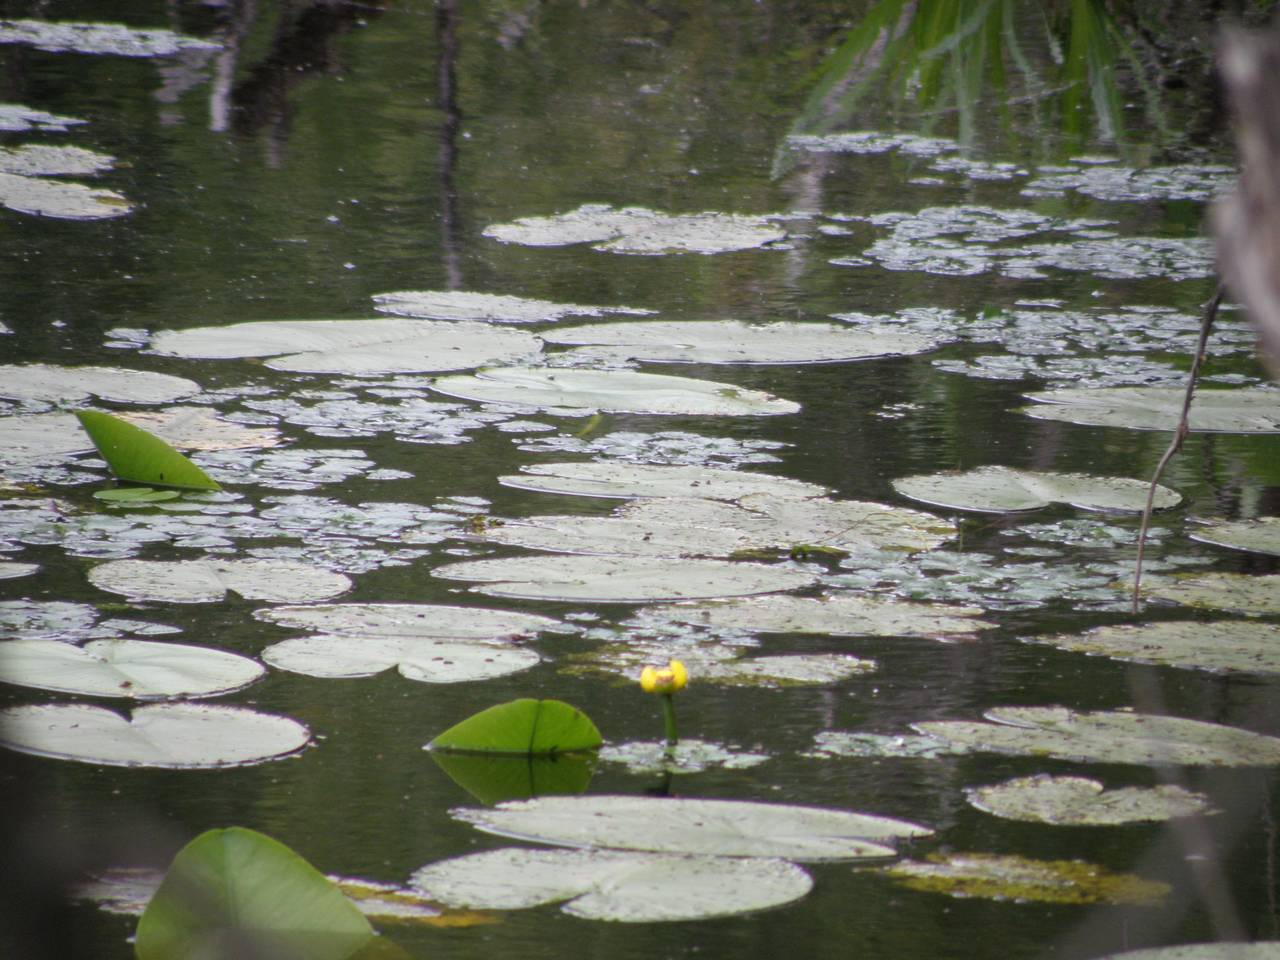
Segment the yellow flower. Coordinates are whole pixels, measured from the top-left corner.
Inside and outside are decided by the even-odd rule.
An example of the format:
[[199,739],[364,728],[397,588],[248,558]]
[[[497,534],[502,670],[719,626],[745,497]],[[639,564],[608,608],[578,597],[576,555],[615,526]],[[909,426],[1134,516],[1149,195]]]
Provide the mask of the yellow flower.
[[666,668],[657,668],[650,666],[644,667],[640,677],[640,684],[644,692],[669,694],[679,691],[687,685],[688,679],[688,673],[683,663],[678,660],[670,660]]

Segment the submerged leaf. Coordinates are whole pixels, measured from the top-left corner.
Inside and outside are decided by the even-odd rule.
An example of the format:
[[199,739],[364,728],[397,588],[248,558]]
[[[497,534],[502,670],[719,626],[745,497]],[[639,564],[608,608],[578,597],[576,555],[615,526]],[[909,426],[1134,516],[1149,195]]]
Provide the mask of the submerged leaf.
[[221,486],[197,466],[163,440],[136,426],[99,411],[84,410],[76,412],[76,416],[113,473],[120,479],[135,483],[198,490],[220,490]]
[[1152,788],[1131,787],[1108,790],[1098,781],[1081,777],[1036,775],[1014,779],[996,785],[972,788],[966,791],[966,797],[971,805],[984,812],[1008,819],[1063,825],[1115,825],[1142,822],[1160,821],[1213,811],[1208,798],[1174,785],[1162,784]]
[[454,725],[437,736],[427,746],[434,750],[539,756],[597,749],[603,740],[594,723],[581,711],[561,701],[523,698],[487,708]]
[[1170,890],[1168,884],[1145,880],[1134,875],[1111,873],[1103,868],[1079,861],[1044,861],[1012,856],[955,853],[951,854],[932,854],[924,861],[906,861],[883,868],[889,876],[911,889],[960,897],[977,897],[986,899],[1075,904],[1096,903],[1157,905]]
[[[962,473],[956,472],[906,477],[892,481],[896,491],[909,498],[934,505],[964,510],[1003,512],[1034,510],[1056,502],[1091,510],[1140,512],[1144,510],[1150,485],[1147,481],[1120,477],[1096,477],[1083,474],[1017,470],[1001,466],[989,466]],[[1165,509],[1178,505],[1182,496],[1167,487],[1156,486],[1154,509]]]

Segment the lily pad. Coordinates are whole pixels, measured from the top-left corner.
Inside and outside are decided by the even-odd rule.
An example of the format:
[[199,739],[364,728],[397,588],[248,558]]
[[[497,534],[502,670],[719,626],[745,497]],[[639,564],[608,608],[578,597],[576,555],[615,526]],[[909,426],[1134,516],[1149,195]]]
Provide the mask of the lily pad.
[[619,370],[603,371],[522,367],[483,369],[473,376],[454,376],[438,378],[432,388],[446,395],[474,401],[532,407],[565,416],[583,416],[594,412],[678,415],[730,416],[791,414],[800,410],[799,405],[763,392],[720,382]]
[[152,338],[151,349],[159,354],[192,358],[273,357],[265,365],[278,370],[294,372],[363,375],[468,369],[488,364],[526,361],[540,352],[540,342],[525,331],[497,329],[485,323],[378,318],[362,320],[259,321],[161,332]]
[[751,752],[693,738],[681,738],[674,748],[660,741],[635,741],[603,746],[599,755],[602,761],[622,764],[632,774],[657,773],[690,774],[714,768],[731,769],[748,769],[759,765],[770,759],[767,754]]
[[32,130],[64,132],[70,127],[87,123],[84,119],[58,115],[13,103],[0,103],[0,131],[17,132]]
[[64,404],[84,402],[91,397],[113,402],[149,404],[171,402],[200,392],[200,385],[189,379],[152,372],[101,366],[64,366],[35,363],[0,365],[0,396],[22,400]]
[[1117,825],[1141,822],[1155,822],[1209,812],[1213,809],[1207,797],[1168,783],[1151,788],[1130,787],[1108,790],[1098,781],[1082,777],[1037,775],[1013,779],[996,785],[971,788],[966,791],[967,801],[979,810],[1006,819],[1061,825]]
[[1192,607],[1222,610],[1251,615],[1266,615],[1280,613],[1280,574],[1247,574],[1211,571],[1170,577],[1151,577],[1144,580],[1142,590],[1144,598],[1172,602]]
[[422,639],[461,641],[500,641],[532,637],[542,631],[563,629],[563,624],[552,618],[520,612],[473,607],[396,603],[347,603],[263,608],[254,612],[254,617],[283,626],[316,631],[335,636]]
[[570,316],[598,317],[608,314],[650,314],[654,311],[624,307],[604,307],[556,303],[543,300],[461,291],[400,291],[376,295],[372,298],[378,312],[410,317],[462,321],[482,321],[492,323],[534,323],[558,321]]
[[[1173,431],[1177,425],[1185,395],[1183,389],[1150,387],[1116,387],[1112,388],[1065,388],[1026,394],[1035,404],[1021,408],[1021,412],[1036,418],[1096,426],[1110,426],[1144,430]],[[1259,387],[1227,390],[1201,390],[1196,393],[1189,415],[1189,426],[1192,431],[1251,434],[1280,432],[1280,391]]]
[[592,249],[622,254],[655,255],[689,253],[714,254],[759,248],[785,240],[786,232],[772,223],[767,217],[745,216],[711,212],[681,215],[670,215],[639,207],[614,208],[608,205],[588,204],[567,213],[545,217],[528,217],[486,227],[482,235],[504,242],[533,246],[558,246],[591,242]]
[[73,52],[91,54],[108,54],[135,57],[167,57],[186,51],[215,51],[222,48],[219,44],[180,34],[164,29],[136,29],[117,23],[54,21],[17,19],[0,21],[0,44],[9,43],[28,45],[49,52]]
[[0,580],[14,579],[31,575],[38,571],[39,565],[30,563],[26,563],[6,561],[0,561]]
[[858,757],[932,759],[942,756],[962,755],[971,752],[968,747],[923,735],[889,735],[832,730],[815,734],[813,751],[803,755],[816,758],[845,757]]
[[1194,528],[1187,533],[1191,539],[1229,548],[1280,556],[1280,517],[1272,516],[1229,522],[1220,522]]
[[544,331],[539,335],[549,343],[582,346],[575,354],[613,359],[689,363],[793,364],[850,361],[878,357],[917,354],[936,347],[937,339],[895,330],[863,331],[833,324],[781,322],[755,324],[732,320],[716,321],[649,321],[595,324]]
[[1044,861],[1003,855],[954,853],[930,855],[925,861],[905,861],[883,868],[888,875],[910,889],[959,897],[1030,902],[1079,904],[1095,903],[1156,905],[1170,892],[1168,884],[1145,880],[1132,874],[1117,874],[1081,861]]
[[431,864],[413,873],[410,884],[428,896],[450,906],[478,909],[520,909],[568,900],[564,912],[586,919],[632,922],[653,922],[700,919],[769,908],[800,899],[811,889],[812,881],[805,869],[781,859],[699,857],[599,850],[538,850],[502,848]]
[[112,169],[115,160],[111,156],[73,146],[58,146],[38,144],[24,144],[14,148],[0,147],[0,172],[28,176],[89,176]]
[[586,790],[594,773],[597,758],[595,751],[533,755],[431,751],[431,758],[454,782],[481,803],[493,804],[505,801],[557,794],[578,795]]
[[55,640],[18,639],[0,642],[0,681],[55,691],[96,696],[113,696],[143,699],[212,696],[237,690],[258,680],[266,671],[257,661],[225,651],[189,645],[130,639],[93,640],[82,647]]
[[738,801],[639,796],[594,795],[579,797],[547,797],[503,804],[491,809],[456,808],[450,814],[486,832],[556,845],[732,857],[780,857],[801,861],[837,860],[894,856],[893,841],[932,835],[931,829],[907,821],[837,809]]
[[279,444],[281,439],[279,432],[273,428],[247,426],[222,419],[212,410],[202,407],[177,407],[159,411],[136,411],[118,414],[118,418],[154,434],[177,449],[189,451],[204,451],[265,448]]
[[1149,948],[1108,955],[1098,960],[1280,960],[1280,941],[1248,942],[1218,942]]
[[737,596],[797,589],[814,583],[815,575],[788,567],[707,559],[599,556],[535,556],[465,561],[436,567],[431,574],[446,579],[480,581],[483,585],[472,589],[488,595],[519,598],[590,602],[633,602]]
[[124,595],[133,600],[190,603],[222,601],[229,591],[251,600],[299,601],[328,599],[349,589],[352,583],[346,575],[311,565],[281,560],[251,559],[206,559],[181,561],[118,560],[100,564],[89,571],[89,581],[101,589]]
[[535,651],[480,642],[449,642],[426,637],[367,637],[318,635],[281,641],[265,648],[260,655],[266,663],[283,670],[316,677],[331,678],[369,677],[394,667],[407,679],[433,683],[450,683],[482,680],[526,670],[538,664],[541,658]]
[[1212,671],[1274,674],[1280,672],[1280,625],[1262,622],[1242,621],[1165,621],[1142,624],[1117,624],[1100,626],[1078,634],[1068,634],[1033,639],[1066,650],[1134,662]]
[[728,557],[736,553],[771,545],[736,529],[638,519],[565,515],[502,520],[465,535],[467,539],[567,554],[664,557]]
[[[1149,486],[1148,481],[1119,477],[1097,477],[1084,474],[1018,470],[1002,466],[988,466],[965,472],[955,472],[905,477],[893,481],[894,489],[904,496],[929,504],[956,509],[998,513],[1035,510],[1058,502],[1089,510],[1142,512],[1145,508]],[[1154,502],[1154,509],[1167,509],[1177,505],[1183,498],[1168,487],[1157,486]]]
[[[114,191],[89,187],[79,183],[4,173],[0,173],[0,205],[17,212],[57,219],[80,220],[111,219],[129,214],[135,207],[126,197]],[[4,25],[0,21],[0,32]]]
[[0,745],[21,752],[59,759],[114,766],[143,766],[176,769],[242,766],[277,759],[300,751],[310,742],[310,730],[293,719],[236,707],[183,703],[143,705],[134,709],[130,719],[100,706],[57,704],[12,707],[0,713]]
[[182,494],[176,490],[156,490],[150,487],[119,487],[95,491],[93,495],[95,499],[114,504],[129,505],[149,504],[168,501],[180,498]]
[[1268,766],[1280,764],[1280,738],[1197,720],[1147,714],[1102,711],[1079,713],[1060,707],[998,707],[984,713],[988,722],[934,721],[912,724],[919,733],[976,750],[1086,762],[1202,766]]
[[543,756],[597,749],[602,741],[600,733],[591,719],[575,707],[558,700],[522,698],[493,706],[474,714],[439,734],[428,745],[428,749],[443,751]]
[[876,661],[845,654],[796,654],[750,657],[712,662],[699,669],[698,678],[700,682],[718,682],[735,686],[772,687],[786,687],[798,685],[830,685],[855,676],[873,672],[879,668]]
[[770,493],[781,496],[800,497],[824,496],[830,492],[827,488],[786,477],[693,465],[611,462],[570,462],[523,465],[519,475],[505,475],[497,478],[503,485],[519,489],[579,496],[625,499],[644,497],[693,497],[722,500],[735,500],[752,493]]
[[186,489],[219,491],[222,487],[201,469],[160,438],[137,426],[105,413],[93,410],[76,411],[76,416],[115,476],[125,481]]

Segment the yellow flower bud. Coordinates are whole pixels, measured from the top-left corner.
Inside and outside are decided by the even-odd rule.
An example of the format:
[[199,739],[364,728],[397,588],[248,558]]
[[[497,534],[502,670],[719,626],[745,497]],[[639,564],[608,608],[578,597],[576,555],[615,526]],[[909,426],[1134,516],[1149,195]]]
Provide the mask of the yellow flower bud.
[[680,660],[670,660],[666,668],[658,668],[647,666],[643,668],[640,678],[640,684],[644,692],[670,694],[682,689],[688,684],[688,671]]

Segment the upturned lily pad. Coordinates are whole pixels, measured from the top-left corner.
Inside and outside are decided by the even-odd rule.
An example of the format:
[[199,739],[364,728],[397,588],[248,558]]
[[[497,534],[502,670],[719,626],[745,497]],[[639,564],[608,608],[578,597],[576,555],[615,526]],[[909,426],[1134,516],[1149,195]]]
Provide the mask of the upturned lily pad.
[[332,636],[318,635],[281,641],[265,648],[260,655],[266,663],[283,670],[322,678],[345,678],[368,677],[395,667],[406,679],[434,683],[452,683],[488,679],[529,669],[541,661],[536,651],[480,642],[451,642],[425,637]]
[[[1144,430],[1173,431],[1177,426],[1186,390],[1171,388],[1145,387],[1116,387],[1112,388],[1065,388],[1026,394],[1035,404],[1021,408],[1021,412],[1036,418],[1096,426],[1110,426]],[[1199,390],[1190,409],[1189,426],[1192,431],[1251,434],[1280,432],[1280,391],[1259,387],[1224,390]]]
[[130,639],[93,640],[81,647],[57,640],[17,639],[0,642],[0,681],[49,690],[93,696],[128,697],[141,699],[212,696],[233,691],[257,681],[266,671],[254,660],[225,651],[189,645]]
[[544,756],[598,749],[602,741],[599,730],[586,714],[569,704],[557,700],[521,698],[490,707],[468,717],[436,736],[428,745],[428,749],[441,751],[532,756]]
[[622,254],[654,255],[688,253],[715,254],[763,247],[784,240],[787,233],[765,217],[745,216],[711,212],[681,215],[670,215],[639,207],[614,208],[608,205],[588,204],[567,213],[551,216],[521,218],[509,223],[492,225],[484,229],[483,235],[503,242],[534,246],[558,246],[591,242],[592,249]]
[[251,600],[300,601],[329,599],[348,590],[352,583],[346,575],[307,564],[278,560],[254,559],[207,559],[203,560],[171,561],[117,560],[98,565],[89,572],[89,581],[101,589],[137,600],[189,603],[222,601],[229,591]]
[[488,364],[525,361],[540,353],[540,342],[526,332],[495,328],[486,323],[377,318],[361,320],[260,321],[161,332],[152,339],[152,350],[160,354],[193,358],[273,357],[265,365],[278,370],[294,372],[363,375],[468,369]]
[[704,857],[598,850],[532,850],[521,848],[502,848],[431,864],[413,873],[409,884],[446,905],[476,909],[520,909],[568,900],[564,912],[586,919],[637,922],[689,920],[741,913],[780,905],[803,897],[813,885],[808,873],[798,865],[775,859]]
[[894,856],[893,841],[932,835],[930,828],[901,820],[837,809],[739,801],[637,796],[594,795],[579,797],[549,797],[506,803],[491,809],[456,808],[450,814],[489,833],[559,845],[731,857],[779,857],[806,862]]
[[1170,890],[1169,885],[1128,874],[1116,874],[1097,866],[1079,861],[1045,861],[1002,855],[953,853],[949,854],[932,854],[924,861],[905,861],[883,868],[888,875],[910,889],[958,897],[1031,902],[1080,904],[1095,903],[1157,905]]
[[797,589],[814,583],[815,575],[789,567],[708,559],[599,556],[535,556],[465,561],[436,567],[431,574],[446,579],[480,581],[476,591],[494,596],[535,599],[594,602],[633,602],[737,596]]
[[1247,574],[1211,571],[1171,577],[1150,577],[1143,581],[1142,593],[1145,599],[1168,601],[1191,607],[1214,609],[1252,615],[1266,615],[1280,613],[1280,574]]
[[125,481],[186,489],[219,491],[221,487],[200,468],[160,438],[137,426],[101,411],[80,410],[75,415],[115,476]]
[[1280,517],[1271,516],[1231,522],[1219,522],[1191,529],[1187,535],[1194,540],[1234,549],[1280,556]]
[[519,489],[580,496],[625,499],[645,497],[693,497],[722,500],[735,500],[752,493],[769,493],[780,496],[799,497],[823,496],[830,492],[827,488],[786,477],[693,465],[608,462],[570,462],[523,465],[519,475],[505,475],[498,478],[503,485]]
[[126,197],[114,191],[89,187],[79,183],[0,172],[0,205],[17,212],[57,219],[80,220],[111,219],[129,214],[135,207]]
[[790,414],[800,409],[798,404],[765,393],[720,382],[619,370],[603,371],[522,367],[483,369],[473,376],[450,376],[437,379],[431,387],[446,395],[479,402],[531,407],[566,416],[582,416],[595,412],[679,415],[729,416]]
[[1138,713],[1101,711],[1080,713],[1061,707],[999,707],[985,712],[987,722],[933,721],[912,724],[919,733],[976,750],[1086,762],[1202,766],[1268,766],[1280,764],[1280,738],[1192,719]]
[[[1019,470],[1002,466],[988,466],[965,472],[953,472],[905,477],[893,481],[894,488],[902,495],[921,502],[954,509],[999,513],[1039,509],[1055,502],[1091,510],[1140,512],[1144,510],[1150,484],[1146,481],[1120,477],[1093,477],[1085,474]],[[1181,502],[1181,495],[1166,487],[1158,486],[1153,504],[1155,509],[1167,509]]]
[[92,397],[114,402],[149,404],[171,402],[200,392],[200,385],[189,379],[153,372],[101,366],[68,366],[34,363],[0,365],[0,396],[22,400],[64,404],[84,402]]
[[505,801],[550,795],[576,795],[584,792],[590,783],[596,766],[597,756],[594,751],[533,755],[522,755],[491,753],[464,753],[433,750],[430,755],[437,765],[459,786],[481,803],[494,804]]
[[532,637],[541,631],[563,629],[563,625],[553,618],[513,611],[470,607],[401,603],[346,603],[263,608],[254,612],[254,617],[286,627],[311,630],[334,636],[424,639],[459,641],[501,641]]
[[183,51],[215,51],[222,48],[219,44],[180,34],[164,29],[136,29],[117,23],[106,23],[18,19],[0,22],[0,43],[24,44],[50,52],[73,52],[91,54],[108,54],[135,57],[162,57],[175,55]]
[[921,353],[938,345],[936,339],[908,332],[883,330],[871,332],[831,324],[782,322],[755,324],[732,320],[714,321],[648,321],[594,324],[544,331],[539,335],[549,343],[579,346],[575,354],[621,360],[693,363],[796,364],[846,361]]
[[236,707],[183,703],[143,705],[134,709],[130,718],[95,705],[57,704],[12,707],[0,713],[0,746],[46,757],[115,766],[141,766],[177,769],[239,766],[259,763],[296,753],[311,741],[307,727],[289,718]]
[[1275,674],[1280,672],[1280,625],[1254,621],[1164,621],[1141,624],[1117,624],[1100,626],[1078,634],[1066,634],[1033,639],[1066,650],[1134,662],[1212,671]]
[[649,314],[654,311],[624,307],[604,307],[556,303],[543,300],[461,291],[401,291],[375,295],[372,300],[379,312],[411,317],[461,321],[482,321],[492,323],[534,323],[558,321],[570,316],[598,317],[608,314]]
[[1007,819],[1061,825],[1117,825],[1141,822],[1155,822],[1209,812],[1213,809],[1207,797],[1172,784],[1162,784],[1152,788],[1131,787],[1106,790],[1101,782],[1084,777],[1036,775],[1014,779],[995,785],[972,788],[966,791],[966,798],[971,805],[987,813]]
[[762,633],[813,633],[834,636],[922,636],[967,634],[992,627],[991,623],[979,619],[981,608],[952,605],[920,603],[854,594],[832,594],[817,599],[778,595],[696,603],[679,603],[652,609],[655,616],[690,625]]

